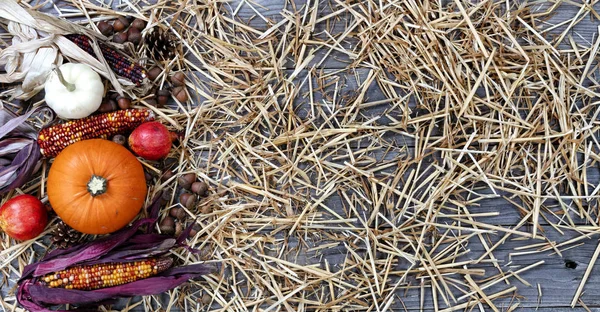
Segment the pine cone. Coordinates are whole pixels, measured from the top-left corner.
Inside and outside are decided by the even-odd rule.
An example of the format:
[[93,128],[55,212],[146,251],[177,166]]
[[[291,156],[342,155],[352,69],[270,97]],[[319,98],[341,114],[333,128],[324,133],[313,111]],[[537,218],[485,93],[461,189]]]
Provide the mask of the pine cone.
[[81,233],[70,227],[66,224],[61,221],[57,225],[57,227],[52,231],[52,235],[51,240],[57,247],[62,249],[70,247],[74,245],[80,241],[82,237],[82,233]]
[[158,27],[153,27],[146,32],[144,36],[145,51],[147,57],[152,57],[157,60],[167,60],[172,58],[175,56],[176,44],[176,40],[165,31]]

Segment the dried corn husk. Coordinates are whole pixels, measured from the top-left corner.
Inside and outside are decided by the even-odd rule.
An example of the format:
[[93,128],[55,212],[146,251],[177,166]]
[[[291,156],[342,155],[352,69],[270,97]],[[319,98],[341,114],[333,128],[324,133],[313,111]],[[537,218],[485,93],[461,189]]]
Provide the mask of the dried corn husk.
[[[73,62],[83,63],[89,65],[102,76],[108,79],[119,94],[123,94],[124,90],[134,90],[145,91],[126,79],[118,78],[105,61],[99,48],[98,41],[106,41],[106,37],[101,34],[86,28],[52,16],[23,8],[13,0],[3,0],[0,9],[0,18],[8,19],[8,30],[13,36],[12,45],[0,53],[0,65],[5,65],[6,73],[0,75],[0,83],[11,83],[22,82],[22,86],[14,90],[10,96],[19,99],[27,99],[38,93],[43,87],[48,74],[54,64],[59,65],[63,63],[63,56]],[[81,49],[62,35],[74,33],[83,34],[91,38],[97,59]],[[114,47],[115,45],[105,42],[105,43]],[[147,88],[144,84],[141,88]]]

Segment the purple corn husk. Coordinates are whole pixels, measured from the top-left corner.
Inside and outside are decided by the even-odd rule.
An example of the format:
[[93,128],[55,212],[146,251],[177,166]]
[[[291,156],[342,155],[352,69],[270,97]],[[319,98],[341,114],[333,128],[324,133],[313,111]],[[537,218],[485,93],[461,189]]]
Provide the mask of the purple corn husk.
[[[213,271],[213,267],[202,264],[196,264],[170,268],[165,271],[151,277],[121,285],[93,290],[72,290],[60,288],[50,288],[40,283],[40,278],[47,274],[65,269],[75,265],[88,265],[111,262],[128,262],[147,258],[165,256],[173,247],[183,247],[190,248],[183,243],[190,231],[185,231],[177,238],[150,232],[158,219],[158,195],[148,210],[151,217],[138,220],[128,227],[100,239],[66,249],[56,249],[49,253],[40,261],[25,267],[22,276],[18,282],[17,299],[20,305],[31,312],[44,311],[58,311],[50,308],[55,305],[69,304],[74,305],[80,305],[99,304],[115,298],[159,294],[174,288],[192,279],[196,279]],[[142,226],[147,226],[147,231],[141,231]]]
[[23,185],[30,180],[31,175],[36,171],[36,168],[41,157],[40,149],[37,140],[37,131],[25,122],[36,110],[32,110],[21,116],[16,116],[4,108],[0,113],[0,195]]

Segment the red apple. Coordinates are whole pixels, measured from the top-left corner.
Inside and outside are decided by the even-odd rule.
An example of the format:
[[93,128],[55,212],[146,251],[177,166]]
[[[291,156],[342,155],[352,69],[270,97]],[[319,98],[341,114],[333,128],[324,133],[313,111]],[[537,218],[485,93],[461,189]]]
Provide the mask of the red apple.
[[28,240],[36,237],[43,232],[48,222],[47,209],[43,203],[34,196],[25,194],[26,195],[19,195],[7,201],[0,209],[0,226],[4,232],[14,239],[21,240]]
[[137,155],[149,160],[158,160],[167,156],[168,155],[172,145],[172,139],[169,130],[159,122],[154,121],[144,123],[137,127],[130,135],[128,141],[130,149]]

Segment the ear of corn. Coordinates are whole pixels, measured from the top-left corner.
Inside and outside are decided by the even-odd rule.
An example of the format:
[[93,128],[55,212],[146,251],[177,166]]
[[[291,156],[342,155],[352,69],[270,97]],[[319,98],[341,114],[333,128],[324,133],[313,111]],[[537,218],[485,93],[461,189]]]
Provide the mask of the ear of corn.
[[[104,44],[100,43],[99,45],[103,56],[113,71],[120,76],[128,79],[135,83],[139,86],[147,76],[145,69],[136,63],[131,61],[116,51]],[[68,39],[75,43],[79,47],[91,55],[96,57],[89,38],[87,36],[78,34],[70,34],[65,36]]]
[[144,109],[129,109],[89,116],[78,120],[74,120],[48,127],[43,129],[39,132],[37,142],[40,147],[41,154],[46,157],[55,157],[65,148],[71,144],[82,140],[96,138],[108,138],[111,136],[132,130],[144,122],[154,120],[154,115],[150,110]]
[[133,262],[107,263],[91,265],[82,265],[73,267],[43,276],[40,282],[51,288],[60,288],[82,290],[93,290],[103,288],[116,286],[132,282],[154,276],[170,268],[173,262],[172,258],[151,258]]

